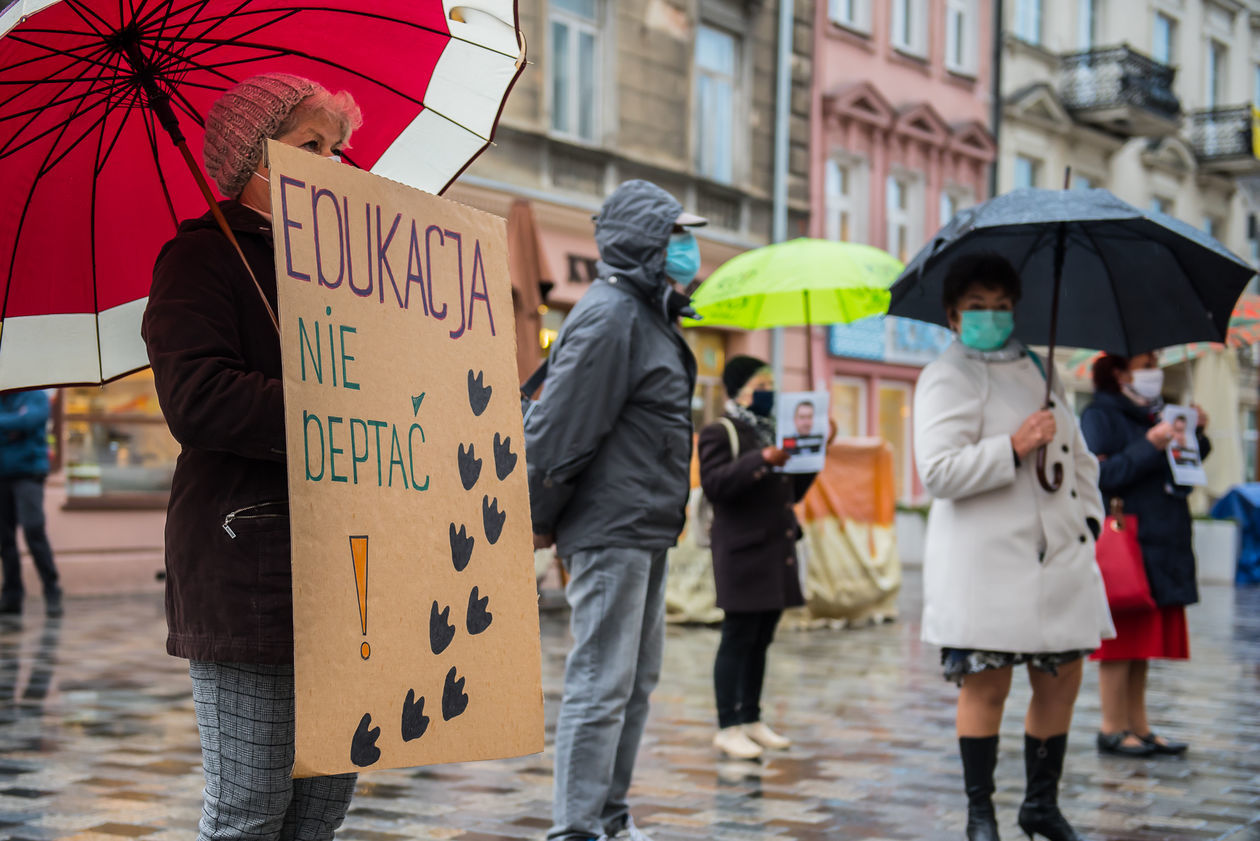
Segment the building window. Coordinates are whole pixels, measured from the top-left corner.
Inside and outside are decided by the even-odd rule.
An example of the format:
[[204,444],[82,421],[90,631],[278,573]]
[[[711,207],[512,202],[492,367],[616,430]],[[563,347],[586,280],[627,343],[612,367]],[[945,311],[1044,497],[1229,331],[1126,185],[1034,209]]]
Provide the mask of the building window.
[[1208,108],[1216,108],[1225,100],[1226,71],[1228,56],[1228,49],[1224,44],[1214,39],[1210,39],[1206,57],[1205,94]]
[[1071,189],[1085,190],[1092,189],[1097,186],[1095,179],[1088,175],[1073,173],[1071,177]]
[[896,49],[919,56],[925,56],[927,52],[927,25],[928,11],[926,0],[893,0],[892,11],[891,42]]
[[1042,164],[1039,160],[1023,155],[1017,155],[1014,162],[1014,188],[1019,188],[1040,186]]
[[1173,215],[1173,201],[1169,198],[1158,196],[1153,196],[1150,202],[1149,209],[1154,212],[1161,213],[1165,215]]
[[870,32],[870,0],[829,0],[828,6],[830,19],[836,24],[863,32]]
[[913,463],[911,445],[912,436],[911,425],[912,390],[909,384],[884,381],[878,385],[878,421],[880,437],[889,443],[892,450],[895,479],[896,499],[905,502],[910,501],[913,493]]
[[1214,238],[1219,240],[1222,234],[1223,225],[1221,221],[1218,217],[1210,215],[1205,215],[1203,219],[1203,229],[1205,233]]
[[[1247,218],[1247,238],[1249,250],[1249,257],[1253,267],[1260,267],[1260,230],[1258,224],[1258,220],[1256,214],[1249,214]],[[1248,286],[1247,293],[1255,292],[1253,287],[1257,284],[1254,277]]]
[[886,204],[885,209],[887,222],[886,249],[904,263],[908,262],[918,244],[916,208],[920,205],[915,194],[918,186],[911,178],[897,175],[888,175],[886,183]]
[[1043,5],[1042,0],[1017,0],[1016,5],[1015,33],[1017,37],[1028,43],[1038,45],[1042,44],[1043,30]]
[[737,72],[739,65],[739,38],[730,32],[707,25],[700,25],[696,40],[696,134],[697,138],[696,165],[701,175],[718,182],[729,183],[734,180],[734,139],[736,127],[736,97],[738,86]]
[[567,315],[567,311],[551,308],[544,305],[540,311],[541,317],[541,326],[539,332],[539,344],[542,357],[548,357],[555,342],[558,337],[560,330]]
[[1176,31],[1177,24],[1173,18],[1161,12],[1156,12],[1154,19],[1152,51],[1152,56],[1158,61],[1164,64],[1170,65],[1174,64]]
[[836,161],[828,160],[826,167],[825,184],[826,188],[825,199],[825,238],[836,241],[849,242],[854,240],[853,224],[854,205],[853,173],[851,167],[843,165]]
[[68,506],[83,507],[122,497],[150,500],[155,505],[164,504],[180,448],[169,432],[160,410],[154,388],[152,371],[146,370],[101,387],[67,388],[62,393],[66,445],[65,454]]
[[1098,0],[1077,0],[1077,38],[1079,50],[1087,50],[1092,48],[1097,44],[1098,28]]
[[692,421],[697,430],[722,416],[727,398],[721,376],[726,363],[725,334],[720,331],[693,328],[684,331],[685,338],[694,355],[697,365],[697,384],[692,400]]
[[1245,464],[1245,472],[1244,481],[1253,482],[1257,480],[1257,444],[1260,439],[1257,429],[1257,411],[1251,407],[1243,407],[1242,412],[1242,436]]
[[1252,103],[1258,108],[1260,108],[1260,65],[1253,65],[1253,96]]
[[550,54],[552,130],[593,143],[597,138],[597,94],[599,79],[599,35],[598,0],[550,0]]
[[841,438],[864,437],[867,433],[867,383],[865,379],[849,377],[836,377],[831,388],[831,417],[836,422],[837,437]]
[[958,210],[958,201],[955,195],[947,191],[943,191],[940,195],[939,212],[939,225],[943,226],[949,222],[956,214]]
[[946,9],[946,45],[945,56],[946,66],[949,70],[961,73],[969,73],[975,70],[974,58],[977,52],[975,45],[975,27],[974,0],[947,0]]

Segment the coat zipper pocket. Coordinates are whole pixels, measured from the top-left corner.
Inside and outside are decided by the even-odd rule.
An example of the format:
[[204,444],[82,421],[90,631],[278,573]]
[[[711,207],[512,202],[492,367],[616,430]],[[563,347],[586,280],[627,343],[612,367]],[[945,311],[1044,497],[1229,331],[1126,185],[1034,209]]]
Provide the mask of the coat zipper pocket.
[[236,539],[237,533],[230,527],[235,520],[255,520],[288,518],[288,512],[264,513],[265,509],[288,505],[288,501],[268,501],[240,508],[228,513],[223,520],[222,527],[231,539]]

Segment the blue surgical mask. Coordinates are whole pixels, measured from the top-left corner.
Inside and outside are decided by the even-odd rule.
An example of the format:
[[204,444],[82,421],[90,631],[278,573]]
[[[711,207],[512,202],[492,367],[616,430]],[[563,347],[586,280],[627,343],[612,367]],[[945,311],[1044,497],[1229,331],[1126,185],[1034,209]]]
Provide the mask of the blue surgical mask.
[[691,282],[699,272],[700,266],[700,256],[698,242],[690,231],[671,235],[666,254],[666,274],[674,281],[685,286]]
[[775,398],[775,392],[767,390],[758,390],[753,392],[751,403],[749,408],[752,413],[762,417],[767,417],[771,416],[774,410]]
[[1001,348],[1006,344],[1014,329],[1014,321],[1013,312],[1006,310],[968,310],[960,313],[959,340],[966,346],[979,351],[993,351]]

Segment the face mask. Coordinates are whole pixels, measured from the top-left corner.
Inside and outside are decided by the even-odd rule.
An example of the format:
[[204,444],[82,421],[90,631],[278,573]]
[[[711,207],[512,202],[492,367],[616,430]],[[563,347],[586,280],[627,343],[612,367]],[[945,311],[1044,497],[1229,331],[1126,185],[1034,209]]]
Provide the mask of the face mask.
[[666,254],[665,272],[671,279],[684,286],[690,283],[696,276],[700,268],[700,256],[698,242],[693,234],[689,232],[671,234]]
[[333,154],[327,157],[332,161],[338,163],[342,163],[342,156],[339,154]]
[[1135,393],[1147,400],[1157,400],[1162,394],[1162,389],[1164,381],[1164,373],[1162,369],[1154,368],[1152,369],[1139,369],[1132,372],[1132,382],[1131,387]]
[[758,390],[753,392],[752,396],[752,400],[749,408],[752,413],[762,417],[768,417],[773,413],[775,400],[775,391]]
[[1003,347],[1011,336],[1014,326],[1014,320],[1012,311],[986,310],[970,310],[961,312],[959,333],[960,341],[966,346],[979,351],[992,351]]

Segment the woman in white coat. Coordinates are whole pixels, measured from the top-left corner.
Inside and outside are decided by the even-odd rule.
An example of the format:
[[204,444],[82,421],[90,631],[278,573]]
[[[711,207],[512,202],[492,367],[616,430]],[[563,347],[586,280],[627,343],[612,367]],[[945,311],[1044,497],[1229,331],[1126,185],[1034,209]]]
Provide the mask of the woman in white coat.
[[[944,285],[943,303],[958,340],[922,372],[915,395],[915,446],[918,471],[934,501],[929,515],[924,566],[923,640],[941,646],[945,677],[958,683],[957,731],[968,799],[967,839],[991,841],[998,838],[992,801],[999,729],[1015,666],[1026,664],[1033,694],[1025,719],[1026,796],[1019,811],[1020,828],[1055,841],[1081,841],[1056,804],[1066,742],[1085,657],[1114,633],[1093,545],[1104,514],[1097,485],[1098,468],[1060,391],[1049,410],[1044,410],[1045,364],[1011,335],[1021,286],[1017,272],[1003,257],[973,254],[954,262]],[[1067,469],[1060,490],[1044,491],[1035,474],[1036,450],[1042,446]]]

